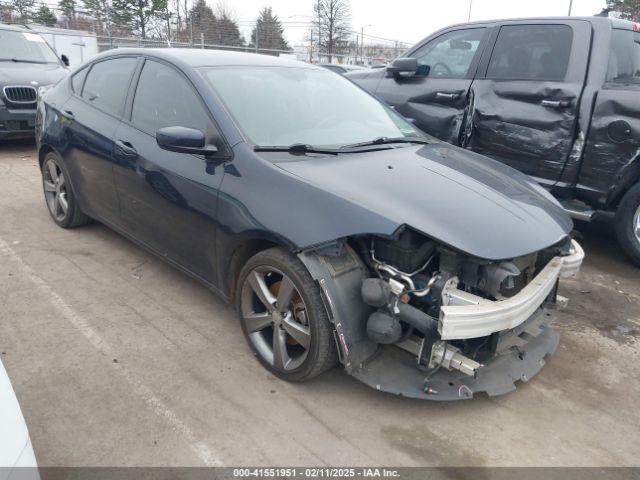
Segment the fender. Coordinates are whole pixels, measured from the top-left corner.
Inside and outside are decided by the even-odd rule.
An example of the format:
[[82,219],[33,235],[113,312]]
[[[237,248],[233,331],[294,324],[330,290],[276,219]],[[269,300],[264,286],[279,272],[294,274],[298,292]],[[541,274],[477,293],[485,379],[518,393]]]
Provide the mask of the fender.
[[346,246],[338,253],[322,254],[315,250],[301,251],[298,256],[320,287],[322,298],[330,320],[335,325],[335,334],[340,360],[348,374],[361,367],[363,363],[374,355],[379,346],[368,338],[366,332],[366,322],[373,309],[365,304],[361,299],[360,293],[362,282],[367,276],[367,269],[355,252],[350,247]]

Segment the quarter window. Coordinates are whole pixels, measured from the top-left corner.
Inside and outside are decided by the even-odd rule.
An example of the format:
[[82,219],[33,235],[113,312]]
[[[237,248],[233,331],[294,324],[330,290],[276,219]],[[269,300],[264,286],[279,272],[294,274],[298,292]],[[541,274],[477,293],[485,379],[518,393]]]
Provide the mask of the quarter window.
[[418,66],[418,72],[432,77],[461,78],[468,76],[471,65],[484,35],[484,28],[451,31],[440,36],[419,48],[410,56],[417,59]]
[[131,120],[134,125],[150,134],[154,134],[158,129],[171,126],[179,126],[197,129],[206,133],[210,130],[210,120],[198,96],[184,77],[172,68],[158,62],[147,60],[142,71],[134,100]]
[[104,61],[94,64],[88,74],[82,93],[82,97],[98,108],[106,112],[117,116],[121,116],[124,105],[131,77],[136,66],[137,58],[128,57]]
[[611,48],[608,66],[607,81],[622,84],[640,84],[640,33],[629,30],[621,30],[615,29],[612,33]]
[[87,66],[72,76],[72,88],[74,92],[79,95],[81,91],[84,80],[86,77],[89,69]]
[[487,77],[493,79],[541,80],[562,81],[566,74],[570,57],[573,35],[571,27],[564,25],[513,25],[501,27],[492,55],[487,72]]

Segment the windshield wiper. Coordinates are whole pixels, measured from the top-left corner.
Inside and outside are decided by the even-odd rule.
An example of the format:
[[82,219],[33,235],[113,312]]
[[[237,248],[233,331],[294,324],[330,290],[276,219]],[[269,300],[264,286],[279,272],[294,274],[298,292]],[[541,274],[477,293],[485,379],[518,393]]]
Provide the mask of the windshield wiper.
[[379,137],[375,139],[370,141],[346,145],[341,146],[340,149],[345,149],[361,147],[382,145],[398,143],[428,144],[432,143],[425,139],[414,137],[399,137],[395,138],[385,137]]
[[263,146],[259,145],[254,147],[254,151],[259,152],[278,152],[301,153],[319,153],[336,154],[341,153],[337,150],[328,148],[315,147],[311,145],[298,143],[287,146]]
[[22,59],[10,58],[2,58],[0,61],[9,61],[17,63],[27,63],[42,64],[46,64],[47,62],[31,60]]

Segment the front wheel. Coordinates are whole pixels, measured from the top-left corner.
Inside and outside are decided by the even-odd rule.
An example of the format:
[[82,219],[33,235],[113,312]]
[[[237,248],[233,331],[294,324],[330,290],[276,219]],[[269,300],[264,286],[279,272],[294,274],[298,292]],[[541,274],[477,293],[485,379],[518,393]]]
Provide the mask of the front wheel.
[[302,263],[296,256],[281,248],[273,248],[259,253],[252,257],[243,268],[239,277],[236,300],[244,335],[258,359],[270,372],[287,381],[302,381],[310,379],[335,366],[337,362],[337,352],[332,332],[333,328],[329,320],[321,298],[319,289]]
[[615,227],[618,239],[624,251],[637,266],[640,266],[640,184],[637,184],[626,193],[621,202],[616,213]]

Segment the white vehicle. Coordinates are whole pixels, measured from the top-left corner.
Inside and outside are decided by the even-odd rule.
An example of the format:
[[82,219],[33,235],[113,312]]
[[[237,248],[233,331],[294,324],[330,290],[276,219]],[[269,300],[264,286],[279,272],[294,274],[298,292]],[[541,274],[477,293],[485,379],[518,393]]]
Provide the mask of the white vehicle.
[[0,361],[0,480],[29,479],[39,479],[37,464],[28,431],[27,427],[8,375]]

